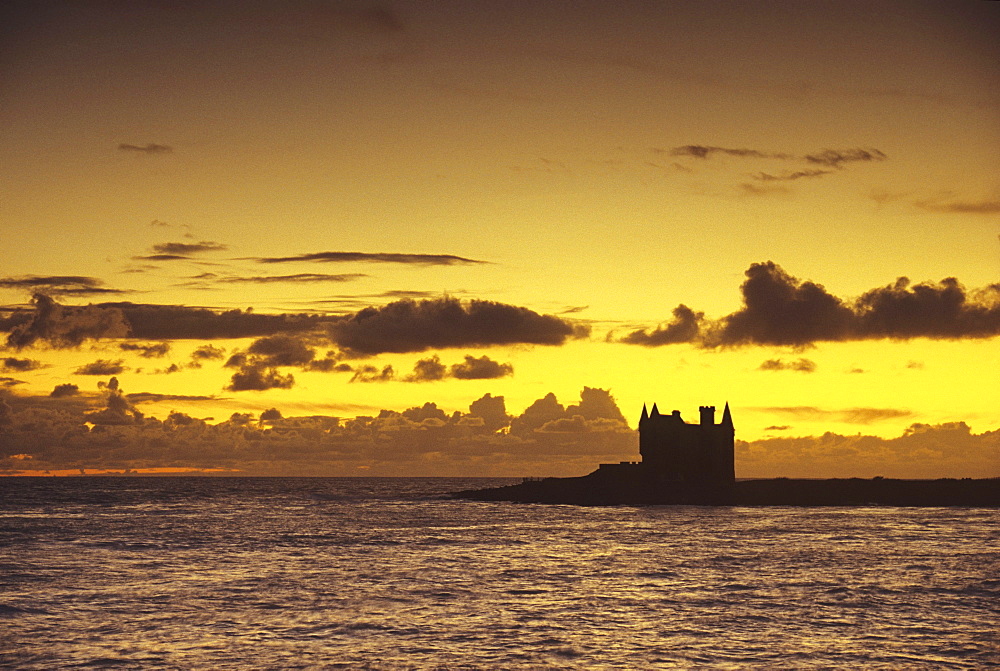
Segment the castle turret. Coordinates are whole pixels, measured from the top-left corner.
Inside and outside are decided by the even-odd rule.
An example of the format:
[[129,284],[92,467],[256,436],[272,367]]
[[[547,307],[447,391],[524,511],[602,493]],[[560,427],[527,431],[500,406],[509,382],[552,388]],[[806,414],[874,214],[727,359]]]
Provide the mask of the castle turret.
[[714,422],[715,406],[700,406],[700,424],[703,426],[713,426]]
[[648,419],[649,415],[647,411],[647,408],[645,402],[643,405],[642,413],[640,419],[640,423],[641,423]]
[[724,411],[720,425],[734,432],[734,427],[728,401],[727,401],[725,405]]

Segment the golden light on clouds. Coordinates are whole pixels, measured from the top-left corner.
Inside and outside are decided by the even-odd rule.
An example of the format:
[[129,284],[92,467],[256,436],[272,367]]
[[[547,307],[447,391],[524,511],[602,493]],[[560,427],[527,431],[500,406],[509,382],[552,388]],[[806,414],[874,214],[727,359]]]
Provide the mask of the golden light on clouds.
[[[927,462],[960,475],[1000,470],[995,433],[1000,421],[992,389],[1000,373],[1000,215],[999,10],[991,3],[598,3],[515,5],[499,2],[362,4],[330,2],[118,6],[95,2],[12,3],[3,10],[0,219],[3,232],[0,469],[23,470],[23,454],[51,469],[234,468],[260,472],[570,473],[633,450],[629,429],[604,409],[575,433],[515,432],[516,422],[475,430],[470,405],[490,394],[515,419],[552,391],[566,413],[585,387],[609,390],[631,428],[645,400],[684,410],[731,401],[739,439],[774,448],[782,437],[781,460],[752,463],[808,472],[810,437],[862,434],[891,444],[901,469],[907,445],[930,444],[932,432],[911,428],[965,422],[983,455],[976,467],[946,453]],[[74,453],[28,440],[34,426],[58,427],[51,440],[80,448]],[[428,403],[445,414],[396,421]],[[818,460],[829,474],[858,460]],[[260,413],[273,408],[283,417],[261,424]],[[239,442],[242,451],[219,451],[226,440]]]

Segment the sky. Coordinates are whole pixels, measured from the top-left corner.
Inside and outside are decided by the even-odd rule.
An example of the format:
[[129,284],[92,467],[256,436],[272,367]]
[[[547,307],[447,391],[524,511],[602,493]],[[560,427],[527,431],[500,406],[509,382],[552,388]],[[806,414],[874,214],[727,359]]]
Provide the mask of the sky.
[[730,406],[737,431],[737,477],[1000,477],[1000,2],[942,2],[439,2],[42,0],[6,3],[0,17],[0,180],[0,473],[194,472],[269,475],[583,475],[602,462],[638,459],[636,425],[644,402],[695,421],[699,405]]

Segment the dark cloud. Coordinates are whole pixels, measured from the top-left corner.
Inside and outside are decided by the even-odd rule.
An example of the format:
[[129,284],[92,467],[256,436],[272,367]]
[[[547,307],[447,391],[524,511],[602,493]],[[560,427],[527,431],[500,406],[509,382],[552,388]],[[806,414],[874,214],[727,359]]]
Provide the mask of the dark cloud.
[[740,148],[727,148],[714,146],[694,145],[687,145],[672,148],[669,153],[674,156],[686,156],[704,159],[715,153],[747,158],[791,159],[795,157],[789,154],[759,151],[759,150]]
[[761,186],[753,183],[742,183],[738,186],[746,195],[753,196],[766,196],[774,194],[782,194],[789,193],[790,189],[784,186],[772,185]]
[[126,395],[127,400],[133,404],[163,402],[167,401],[182,402],[216,401],[220,399],[215,396],[181,395],[176,395],[148,392],[136,392],[127,394]]
[[0,387],[10,388],[21,384],[25,384],[24,381],[9,377],[0,377]]
[[129,335],[129,326],[120,309],[110,309],[99,306],[61,306],[46,294],[35,294],[32,300],[34,307],[33,313],[21,317],[12,326],[6,342],[9,347],[20,349],[39,343],[56,348],[70,348],[78,346],[88,339],[121,338]]
[[976,298],[971,297],[955,278],[947,278],[937,283],[923,283],[912,285],[908,278],[900,277],[895,283],[864,293],[856,302],[857,330],[860,337],[906,339],[920,337],[952,339],[990,337],[1000,334],[1000,289],[992,287],[981,290]]
[[0,360],[0,371],[7,372],[26,372],[46,367],[48,366],[40,361],[32,359],[22,359],[11,357],[2,357]]
[[152,255],[136,256],[132,257],[133,260],[164,261],[183,260],[191,259],[188,256],[175,254],[150,254]]
[[904,277],[887,286],[871,290],[852,301],[835,297],[817,283],[796,279],[772,262],[751,264],[742,287],[743,308],[721,319],[709,322],[683,305],[674,310],[674,321],[651,332],[641,329],[624,336],[619,342],[652,346],[682,342],[693,342],[702,347],[757,345],[807,346],[817,342],[881,339],[909,339],[921,337],[944,339],[985,338],[1000,335],[1000,285],[992,285],[970,293],[953,277],[941,281],[912,284]]
[[349,382],[360,382],[364,383],[383,382],[391,381],[395,379],[395,373],[392,365],[387,365],[381,369],[371,365],[363,365],[354,369],[354,375]]
[[474,300],[464,303],[454,298],[447,297],[423,301],[400,300],[378,308],[367,308],[330,326],[330,338],[342,348],[361,354],[375,354],[389,352],[418,352],[433,348],[472,347],[511,344],[536,344],[559,345],[569,339],[586,335],[590,330],[551,315],[541,315],[529,309],[490,301]]
[[52,392],[50,393],[50,397],[55,398],[61,398],[75,395],[79,392],[79,388],[77,385],[69,383],[56,385]]
[[231,339],[266,336],[286,332],[299,332],[313,329],[332,318],[315,315],[259,314],[249,309],[245,311],[237,309],[220,312],[202,308],[166,305],[123,303],[100,303],[93,308],[118,312],[127,324],[129,333],[133,338],[153,340],[194,339],[200,340]]
[[270,408],[270,409],[263,411],[260,416],[260,421],[264,422],[278,420],[282,419],[282,413],[275,408]]
[[282,283],[350,282],[370,276],[362,273],[332,274],[301,273],[297,274],[274,276],[257,276],[227,277],[216,280],[223,283],[242,283],[259,284]]
[[230,382],[224,389],[231,391],[262,391],[272,389],[288,389],[294,386],[295,382],[294,378],[291,374],[283,375],[272,368],[257,364],[251,363],[243,366],[233,375]]
[[126,342],[119,344],[119,348],[123,351],[128,351],[137,352],[142,358],[161,358],[170,352],[170,344],[165,342],[157,343],[134,343]]
[[97,278],[81,276],[44,276],[28,275],[16,277],[0,277],[0,288],[22,289],[53,295],[84,295],[117,294],[128,293],[124,290],[112,289],[103,286],[103,281]]
[[816,364],[814,361],[804,358],[797,359],[799,360],[786,362],[780,359],[770,359],[765,361],[759,366],[759,370],[766,371],[781,371],[788,370],[807,373],[815,372],[816,368]]
[[809,162],[834,168],[842,168],[841,164],[847,162],[862,162],[881,161],[886,160],[887,156],[878,149],[870,148],[865,149],[861,148],[856,149],[838,150],[832,150],[828,149],[814,154],[805,155],[804,159]]
[[413,373],[404,379],[409,382],[419,382],[438,381],[446,378],[448,373],[447,366],[441,363],[440,358],[436,355],[425,359],[419,360],[414,366]]
[[285,257],[260,257],[253,259],[259,262],[269,264],[301,261],[334,263],[351,262],[367,262],[394,263],[416,265],[447,265],[470,264],[483,264],[488,262],[451,255],[435,254],[374,253],[350,252],[319,252]]
[[673,320],[650,331],[644,329],[636,330],[622,338],[620,342],[649,346],[655,346],[696,341],[699,336],[704,313],[697,313],[682,304],[673,310]]
[[102,410],[91,412],[85,415],[86,422],[96,425],[105,426],[111,426],[134,425],[142,422],[143,414],[134,408],[119,389],[110,389],[107,398],[106,407]]
[[773,262],[752,265],[746,272],[747,279],[741,287],[745,307],[723,319],[713,338],[721,345],[750,344],[803,345],[820,340],[843,340],[849,337],[854,316],[851,310],[838,299],[826,292],[822,286],[811,282],[801,282],[787,274]]
[[225,349],[208,344],[200,346],[193,351],[191,355],[192,363],[196,367],[200,367],[203,361],[216,360],[221,360],[225,355]]
[[917,206],[929,211],[945,213],[974,214],[993,214],[1000,213],[1000,200],[968,201],[953,201],[947,202],[928,200],[915,202]]
[[116,375],[126,371],[123,360],[110,361],[112,360],[97,359],[98,360],[82,366],[74,370],[73,374],[78,375],[93,375],[97,376]]
[[119,151],[143,153],[148,155],[169,153],[173,151],[172,147],[166,145],[150,143],[143,145],[138,145],[126,143],[122,143],[117,146]]
[[495,379],[507,376],[513,375],[513,368],[511,364],[497,362],[484,355],[478,358],[466,355],[463,363],[451,365],[450,372],[451,377],[464,380],[479,379]]
[[152,247],[154,253],[162,255],[190,255],[204,252],[223,251],[228,249],[227,245],[211,241],[201,241],[196,243],[190,243],[170,242],[157,244]]
[[307,366],[315,357],[315,351],[299,338],[291,335],[282,334],[261,338],[253,342],[248,349],[254,364],[268,367],[291,366]]
[[754,179],[767,182],[780,181],[793,181],[799,179],[806,178],[819,177],[828,174],[832,174],[832,170],[802,170],[804,171],[787,172],[777,175],[761,172],[750,176]]
[[765,427],[764,431],[784,431],[790,429],[791,427],[787,425],[773,425],[771,426]]

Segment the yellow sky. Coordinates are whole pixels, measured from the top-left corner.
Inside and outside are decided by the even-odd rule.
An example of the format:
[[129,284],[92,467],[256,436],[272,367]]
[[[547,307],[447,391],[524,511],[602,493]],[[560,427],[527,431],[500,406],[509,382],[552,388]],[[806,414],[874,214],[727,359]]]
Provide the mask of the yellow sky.
[[[222,365],[272,330],[240,338],[182,338],[177,332],[149,327],[150,337],[108,330],[65,349],[46,336],[0,353],[17,361],[4,368],[15,417],[61,384],[74,384],[95,408],[104,407],[108,375],[77,374],[89,362],[121,360],[121,389],[176,397],[135,406],[161,420],[173,410],[219,422],[240,411],[355,416],[436,403],[451,414],[490,392],[515,416],[549,391],[574,404],[584,386],[610,389],[632,428],[645,401],[694,415],[697,405],[732,403],[740,440],[861,433],[892,440],[913,424],[967,423],[976,434],[1000,428],[997,292],[974,293],[1000,281],[1000,43],[1000,7],[981,2],[639,2],[198,2],[194,3],[16,2],[3,10],[0,61],[0,227],[5,245],[0,294],[12,330],[37,290],[66,305],[123,301],[273,314],[307,312],[339,318],[405,298],[495,301],[591,330],[542,346],[523,330],[489,345],[479,336],[447,346],[408,332],[408,352],[374,351],[366,359],[333,357],[352,370],[311,371],[302,362],[273,368],[295,384],[258,391],[227,389],[240,365]],[[921,303],[883,329],[857,324],[836,336],[779,341],[733,335],[718,348],[701,339],[652,347],[615,341],[669,322],[679,303],[704,314],[704,328],[744,309],[743,283],[752,265],[771,261],[798,282],[814,282],[845,304],[904,275],[913,283],[895,298],[914,296],[913,284],[958,278],[968,302],[988,311],[974,329]],[[492,361],[493,376],[459,380],[450,371],[469,357]],[[439,381],[411,382],[414,364],[437,355],[446,372]],[[307,340],[317,359],[345,345],[321,327]],[[327,252],[363,252],[352,260],[261,262]],[[163,357],[144,358],[120,344],[170,343]],[[362,383],[359,368],[389,366],[393,380]],[[209,343],[226,352],[191,368],[194,349]],[[424,255],[388,260],[378,254]],[[796,330],[793,318],[774,327]]]

